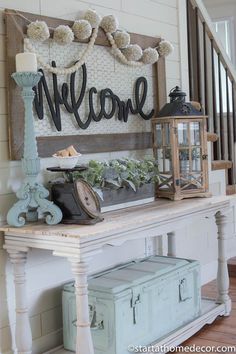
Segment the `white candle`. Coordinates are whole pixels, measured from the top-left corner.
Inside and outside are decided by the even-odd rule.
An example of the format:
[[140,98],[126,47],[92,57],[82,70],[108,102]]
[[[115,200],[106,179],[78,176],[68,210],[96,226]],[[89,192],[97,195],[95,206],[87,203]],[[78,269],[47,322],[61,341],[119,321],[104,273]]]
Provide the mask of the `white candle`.
[[37,72],[37,58],[35,53],[31,53],[25,52],[27,53],[22,53],[16,54],[16,71],[19,72]]

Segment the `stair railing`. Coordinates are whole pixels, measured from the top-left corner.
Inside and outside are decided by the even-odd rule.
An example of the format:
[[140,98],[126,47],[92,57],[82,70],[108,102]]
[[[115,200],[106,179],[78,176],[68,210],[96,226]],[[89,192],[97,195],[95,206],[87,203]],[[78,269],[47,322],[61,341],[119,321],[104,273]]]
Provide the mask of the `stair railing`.
[[236,96],[236,71],[221,43],[214,28],[214,26],[202,1],[203,0],[187,0],[187,6],[188,45],[189,67],[189,78],[190,100],[200,102],[204,109],[204,113],[209,116],[208,123],[208,131],[216,133],[219,138],[213,145],[212,160],[229,160],[233,162],[232,168],[228,170],[227,182],[230,186],[236,184],[236,155],[235,151],[236,141],[236,114],[235,110]]

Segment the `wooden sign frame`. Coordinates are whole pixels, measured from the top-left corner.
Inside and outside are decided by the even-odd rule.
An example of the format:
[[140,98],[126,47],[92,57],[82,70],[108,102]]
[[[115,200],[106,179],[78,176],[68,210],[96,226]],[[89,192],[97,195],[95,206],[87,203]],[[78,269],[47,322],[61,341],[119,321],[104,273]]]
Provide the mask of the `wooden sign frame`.
[[[22,12],[18,12],[10,9],[5,9],[6,40],[7,83],[8,99],[8,110],[10,157],[11,160],[21,160],[23,149],[24,119],[24,111],[22,99],[20,95],[20,91],[11,77],[11,75],[15,70],[15,55],[24,51],[23,45],[28,22],[23,17],[32,21],[39,20],[44,20],[50,27],[54,28],[61,24],[70,26],[74,25],[72,21],[65,20]],[[151,132],[146,132],[142,133],[99,134],[95,135],[75,135],[57,136],[37,137],[39,157],[49,157],[56,151],[62,149],[71,144],[78,148],[82,154],[93,153],[132,150],[139,150],[151,148],[152,144]],[[155,65],[157,93],[156,104],[156,112],[166,103],[166,85],[165,62],[164,58],[160,58]],[[156,47],[162,39],[138,34],[130,33],[131,39],[131,43],[137,43],[143,48],[152,47]],[[99,33],[95,43],[96,45],[109,46],[109,43],[103,31],[99,28]],[[80,42],[85,43],[88,41],[81,41]]]

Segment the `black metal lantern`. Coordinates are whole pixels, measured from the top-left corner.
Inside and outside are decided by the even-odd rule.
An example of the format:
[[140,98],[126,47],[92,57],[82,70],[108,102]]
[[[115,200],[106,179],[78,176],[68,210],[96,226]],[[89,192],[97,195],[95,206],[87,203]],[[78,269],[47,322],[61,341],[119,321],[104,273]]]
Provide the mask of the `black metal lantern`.
[[190,103],[185,101],[186,95],[177,85],[169,94],[170,100],[160,111],[157,118],[153,118],[153,147],[154,155],[157,159],[159,163],[160,177],[160,181],[157,187],[157,196],[169,198],[173,200],[179,200],[184,198],[209,196],[208,189],[208,172],[207,149],[207,141],[206,122],[207,116],[205,116]]

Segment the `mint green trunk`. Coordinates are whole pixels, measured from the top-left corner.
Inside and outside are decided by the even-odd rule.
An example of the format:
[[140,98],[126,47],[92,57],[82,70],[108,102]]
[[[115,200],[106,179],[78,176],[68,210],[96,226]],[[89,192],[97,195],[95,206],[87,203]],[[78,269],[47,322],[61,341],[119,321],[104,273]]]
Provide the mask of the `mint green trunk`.
[[[170,332],[187,323],[200,315],[201,303],[200,276],[200,267],[198,261],[167,257],[154,256],[125,264],[99,274],[89,280],[89,305],[92,336],[96,354],[129,354],[128,346],[148,345],[152,342],[166,335]],[[76,337],[76,306],[73,283],[65,285],[63,292],[63,322],[64,344],[65,349],[75,351]]]

